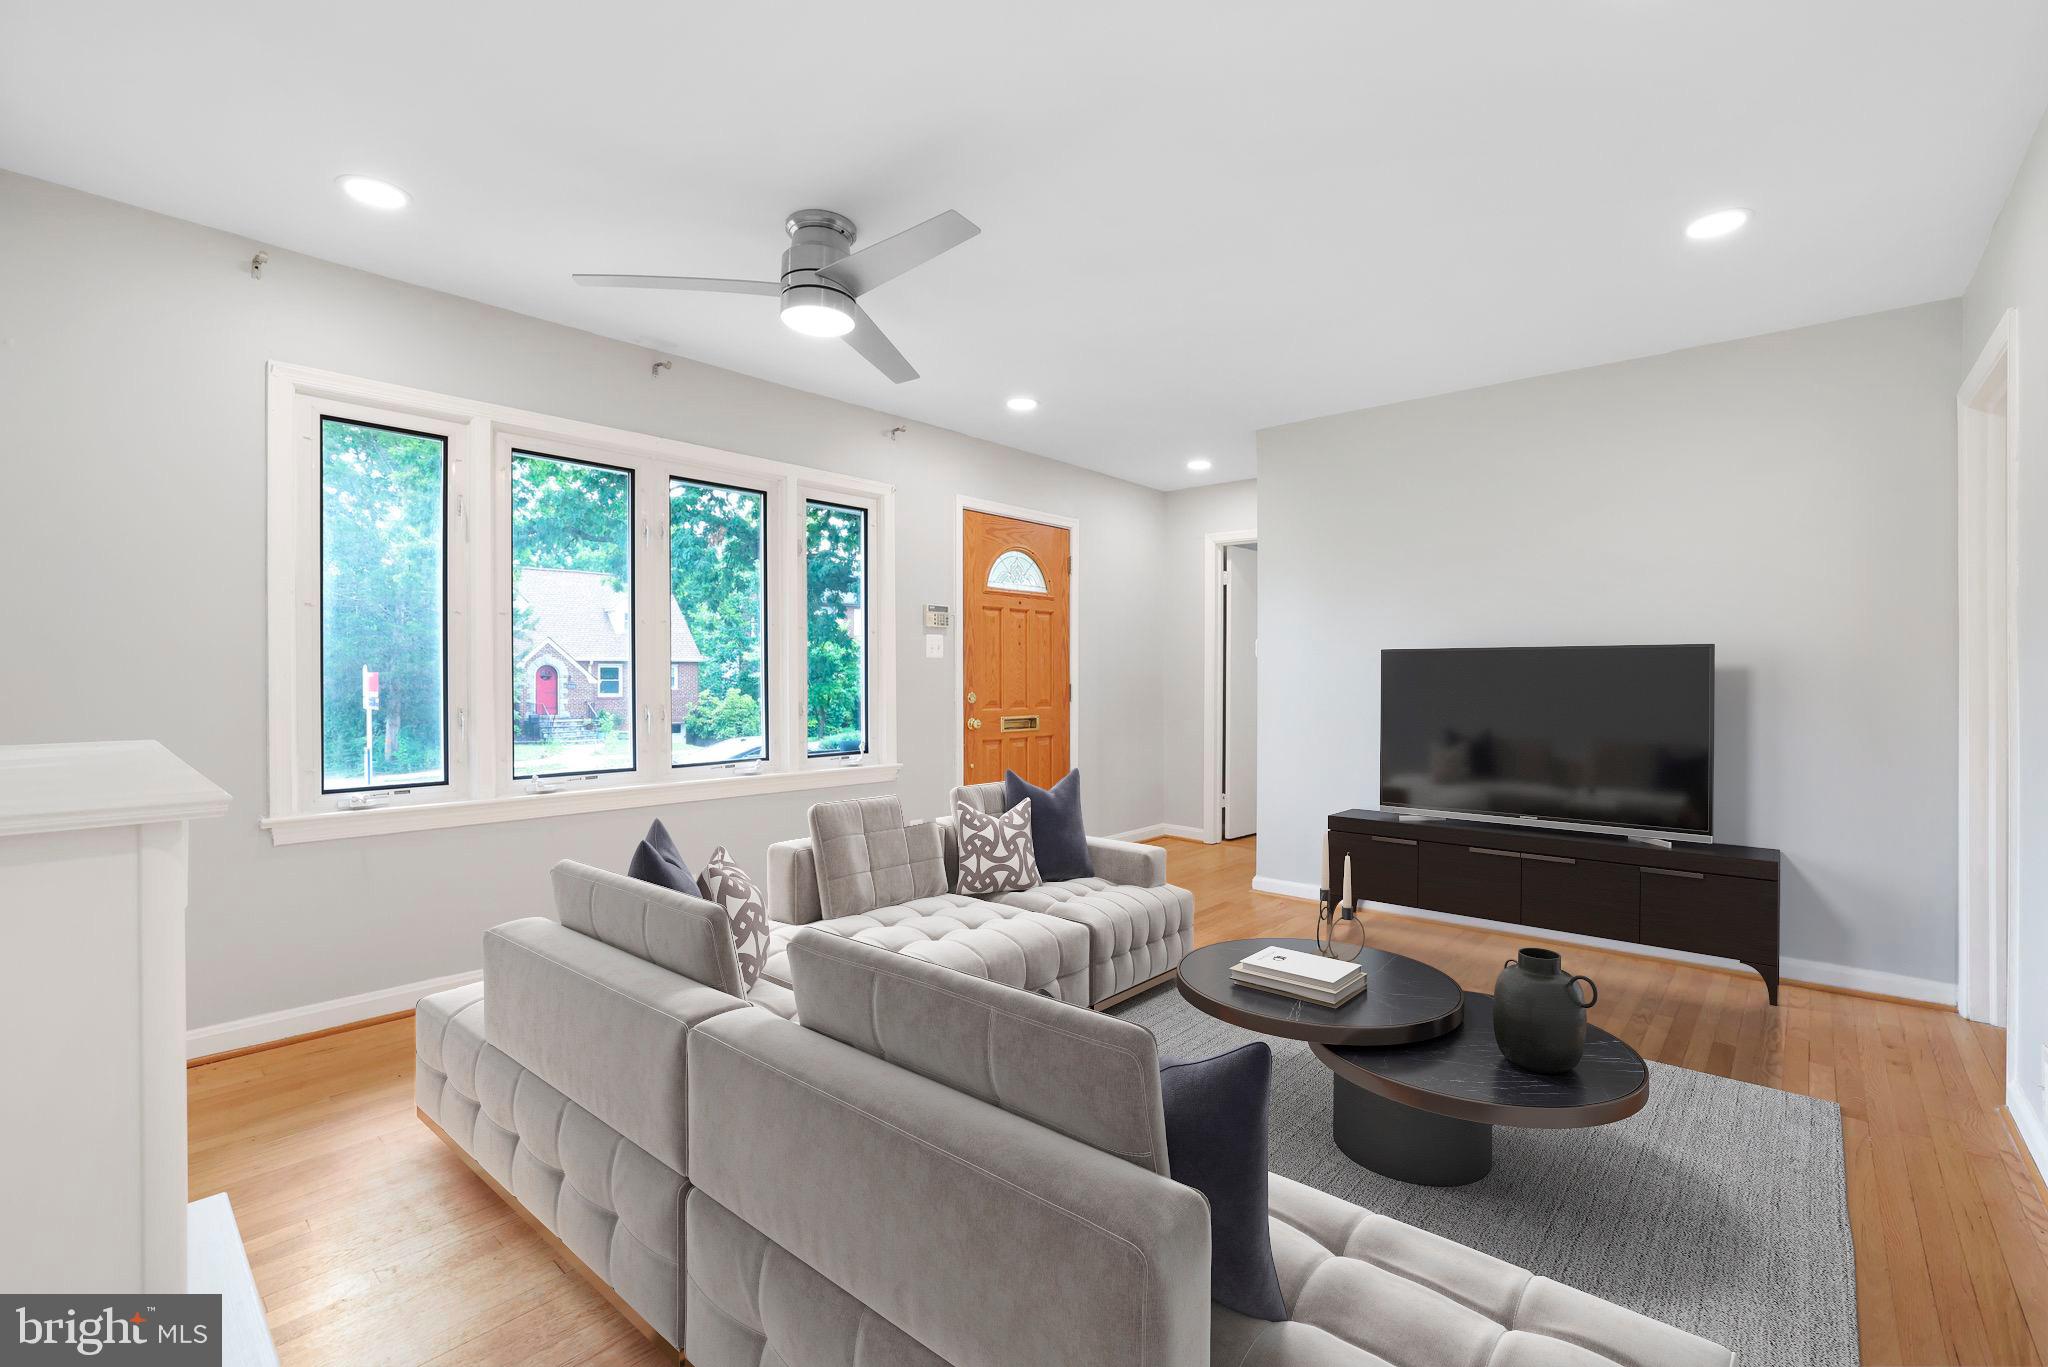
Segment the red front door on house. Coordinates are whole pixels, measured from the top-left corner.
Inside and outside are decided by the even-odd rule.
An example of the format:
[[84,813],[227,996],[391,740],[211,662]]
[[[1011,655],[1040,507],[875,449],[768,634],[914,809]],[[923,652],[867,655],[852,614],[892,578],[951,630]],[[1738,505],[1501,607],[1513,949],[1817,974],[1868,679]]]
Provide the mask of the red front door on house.
[[558,710],[558,682],[556,669],[551,665],[543,665],[536,671],[535,710],[542,715],[555,715]]

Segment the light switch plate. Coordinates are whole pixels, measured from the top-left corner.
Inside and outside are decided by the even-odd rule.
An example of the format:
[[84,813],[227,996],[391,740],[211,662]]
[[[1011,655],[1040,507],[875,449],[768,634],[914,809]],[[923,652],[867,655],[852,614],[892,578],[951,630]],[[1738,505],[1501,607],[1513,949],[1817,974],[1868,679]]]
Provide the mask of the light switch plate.
[[925,651],[926,657],[932,659],[943,658],[944,654],[945,640],[944,634],[926,634],[925,643]]

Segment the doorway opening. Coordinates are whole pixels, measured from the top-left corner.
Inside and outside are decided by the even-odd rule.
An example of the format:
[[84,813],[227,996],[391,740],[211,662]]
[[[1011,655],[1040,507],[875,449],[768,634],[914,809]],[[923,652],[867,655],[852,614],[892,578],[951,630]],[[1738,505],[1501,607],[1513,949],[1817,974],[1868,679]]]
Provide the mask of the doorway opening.
[[1959,707],[1958,1011],[1966,1018],[2000,1026],[2008,1025],[2013,981],[2010,926],[2017,885],[2014,765],[2019,705],[2017,686],[2017,423],[2012,386],[2017,346],[2016,313],[2005,313],[1958,393]]
[[1210,533],[1205,537],[1204,621],[1203,839],[1209,843],[1252,836],[1257,833],[1258,681],[1258,554],[1256,530]]

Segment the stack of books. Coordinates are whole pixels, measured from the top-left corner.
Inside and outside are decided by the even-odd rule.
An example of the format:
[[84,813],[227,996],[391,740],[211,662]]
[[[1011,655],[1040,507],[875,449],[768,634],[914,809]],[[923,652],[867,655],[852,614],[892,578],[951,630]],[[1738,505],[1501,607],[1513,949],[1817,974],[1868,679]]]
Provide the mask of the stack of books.
[[1328,1007],[1340,1007],[1367,989],[1366,973],[1359,964],[1278,947],[1270,947],[1259,951],[1236,963],[1231,970],[1232,979],[1240,985]]

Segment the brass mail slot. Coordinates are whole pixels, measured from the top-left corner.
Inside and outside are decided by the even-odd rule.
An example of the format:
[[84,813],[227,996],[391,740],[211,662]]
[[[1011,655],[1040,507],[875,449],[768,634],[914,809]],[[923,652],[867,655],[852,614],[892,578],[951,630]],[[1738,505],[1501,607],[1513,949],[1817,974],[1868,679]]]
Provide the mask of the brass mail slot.
[[1002,732],[1032,731],[1039,729],[1039,717],[1035,715],[1019,715],[1000,718],[1000,728]]

